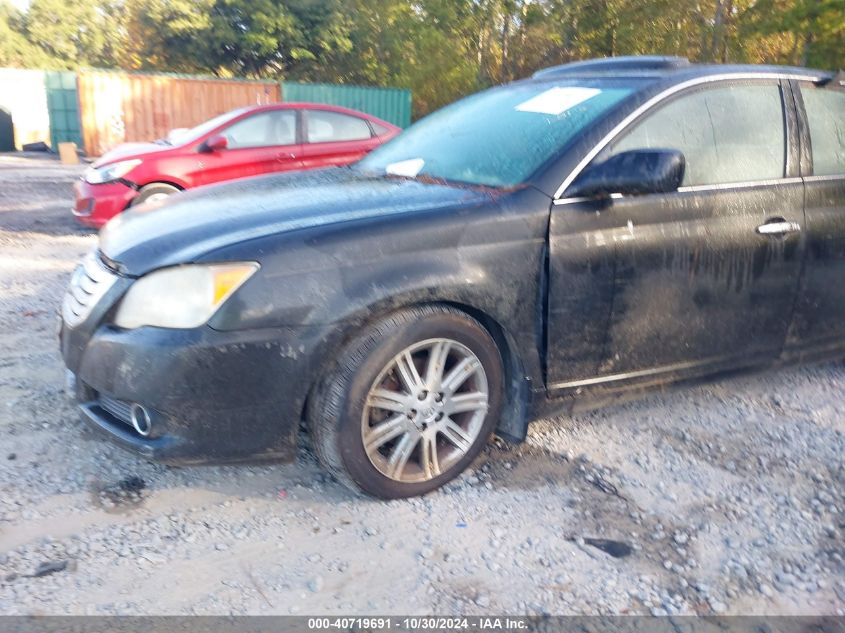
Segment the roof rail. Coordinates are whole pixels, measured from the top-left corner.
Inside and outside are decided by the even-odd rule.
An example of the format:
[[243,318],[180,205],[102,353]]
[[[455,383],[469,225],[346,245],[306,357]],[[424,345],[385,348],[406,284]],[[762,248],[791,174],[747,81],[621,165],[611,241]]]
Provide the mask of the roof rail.
[[539,78],[587,72],[606,72],[639,70],[650,71],[668,70],[690,66],[689,60],[683,57],[669,56],[622,56],[580,61],[542,69],[533,74],[533,78]]

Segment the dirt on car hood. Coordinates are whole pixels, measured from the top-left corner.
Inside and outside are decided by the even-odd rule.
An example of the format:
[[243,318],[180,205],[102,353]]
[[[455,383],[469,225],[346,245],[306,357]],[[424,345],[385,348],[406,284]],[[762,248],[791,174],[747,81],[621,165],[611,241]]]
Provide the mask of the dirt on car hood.
[[473,204],[491,195],[490,191],[407,179],[368,175],[349,168],[334,168],[237,180],[176,194],[159,203],[141,205],[116,217],[105,226],[100,235],[100,249],[106,260],[125,275],[138,276],[156,268],[191,262],[212,251],[235,243],[279,233],[353,221],[373,217]]

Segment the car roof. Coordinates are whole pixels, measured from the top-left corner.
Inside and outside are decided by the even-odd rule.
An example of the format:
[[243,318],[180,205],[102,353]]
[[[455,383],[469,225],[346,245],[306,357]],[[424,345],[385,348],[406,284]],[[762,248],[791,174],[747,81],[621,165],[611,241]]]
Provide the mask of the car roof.
[[373,122],[381,124],[391,129],[400,129],[394,125],[375,116],[365,112],[331,104],[307,102],[282,102],[263,105],[250,106],[242,110],[244,114],[248,113],[252,114],[258,112],[278,110],[295,110],[299,109],[318,110],[322,110],[346,114],[369,120]]
[[703,64],[693,63],[684,57],[662,56],[623,56],[574,62],[567,64],[546,68],[536,72],[529,81],[545,82],[564,79],[640,79],[663,80],[671,83],[712,76],[775,76],[808,80],[816,82],[828,81],[833,76],[831,72],[800,67],[741,64]]

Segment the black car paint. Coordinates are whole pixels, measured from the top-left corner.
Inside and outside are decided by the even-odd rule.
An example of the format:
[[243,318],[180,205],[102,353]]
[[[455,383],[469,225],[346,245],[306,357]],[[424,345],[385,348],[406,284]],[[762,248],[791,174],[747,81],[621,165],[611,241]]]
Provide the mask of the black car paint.
[[[803,213],[804,181],[811,169],[796,82],[782,81],[787,112],[787,180],[774,184],[623,198],[552,200],[561,183],[620,122],[665,89],[708,74],[808,74],[779,68],[695,67],[637,78],[638,91],[566,147],[522,188],[508,191],[371,176],[348,168],[222,184],[173,197],[164,210],[130,211],[102,233],[102,257],[123,275],[82,327],[62,330],[62,349],[66,364],[79,378],[78,396],[94,425],[134,450],[172,462],[292,457],[296,433],[312,386],[346,341],[370,320],[403,306],[435,302],[456,305],[481,320],[503,349],[510,387],[499,432],[514,439],[524,438],[527,422],[554,409],[593,406],[652,387],[742,367],[840,355],[844,349],[842,275],[845,264],[845,179],[807,181],[807,218]],[[133,278],[166,265],[255,260],[262,268],[205,326],[187,332],[145,327],[127,331],[109,325],[111,314]],[[155,411],[155,438],[144,438],[114,424],[96,404],[96,392],[144,404]],[[753,229],[774,216],[795,220],[808,230],[785,238],[760,237]]]
[[[813,176],[812,165],[811,140],[806,126],[801,129],[800,142],[800,174],[805,177],[805,228],[806,252],[793,322],[786,343],[785,358],[794,361],[828,356],[830,352],[836,353],[841,347],[845,338],[845,241],[845,178],[833,176]],[[803,81],[792,83],[796,109],[803,120],[806,116],[800,91],[808,89],[818,89]],[[844,89],[832,87],[827,89]]]

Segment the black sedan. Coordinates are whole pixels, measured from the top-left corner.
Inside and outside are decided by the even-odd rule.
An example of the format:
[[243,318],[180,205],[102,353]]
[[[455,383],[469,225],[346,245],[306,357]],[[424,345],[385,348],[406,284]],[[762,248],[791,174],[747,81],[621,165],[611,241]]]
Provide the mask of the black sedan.
[[441,486],[471,464],[492,432],[517,441],[525,437],[527,422],[550,413],[607,403],[651,388],[734,370],[845,356],[845,80],[826,72],[778,67],[693,65],[682,59],[644,57],[583,62],[540,71],[533,78],[476,94],[433,114],[352,167],[239,181],[189,192],[128,212],[105,227],[98,247],[75,272],[63,306],[62,353],[86,419],[113,440],[147,457],[177,463],[292,458],[301,420],[305,421],[320,460],[335,477],[352,487],[386,499],[421,494]]

